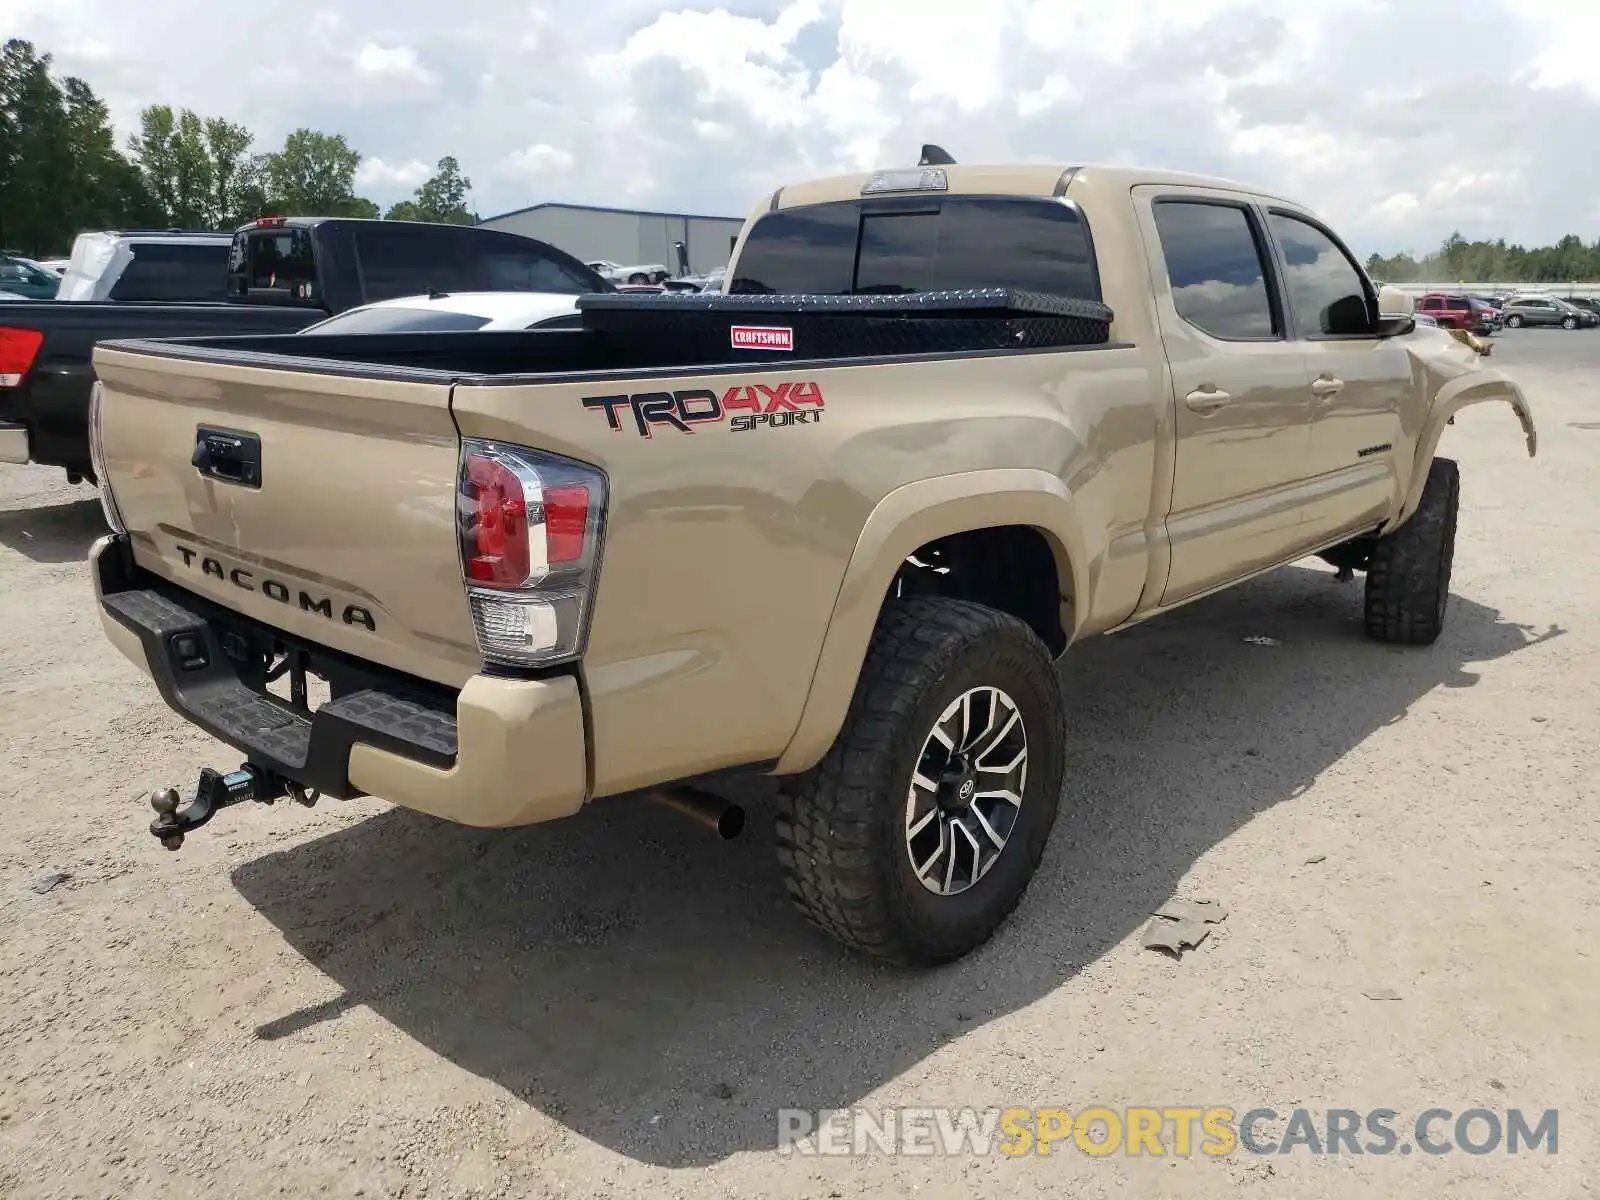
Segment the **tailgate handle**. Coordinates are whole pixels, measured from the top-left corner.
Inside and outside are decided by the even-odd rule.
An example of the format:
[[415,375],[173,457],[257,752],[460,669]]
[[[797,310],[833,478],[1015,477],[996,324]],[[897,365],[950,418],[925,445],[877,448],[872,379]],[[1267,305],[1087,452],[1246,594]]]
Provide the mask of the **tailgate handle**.
[[261,484],[261,457],[260,440],[257,435],[201,426],[197,430],[195,447],[190,462],[203,476],[246,487],[259,488]]

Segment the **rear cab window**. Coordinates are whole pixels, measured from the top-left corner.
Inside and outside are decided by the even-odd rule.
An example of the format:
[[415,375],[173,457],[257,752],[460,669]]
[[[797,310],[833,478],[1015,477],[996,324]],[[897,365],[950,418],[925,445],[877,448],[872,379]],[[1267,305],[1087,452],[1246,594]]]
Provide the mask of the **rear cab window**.
[[895,294],[1002,287],[1099,301],[1100,287],[1089,232],[1078,210],[1063,201],[1031,197],[951,196],[934,200],[921,197],[828,203],[766,214],[751,227],[727,288],[729,294]]
[[320,298],[313,238],[308,228],[285,226],[245,229],[235,235],[229,257],[229,291],[231,295],[281,303],[296,301],[315,302]]
[[1176,311],[1185,322],[1217,339],[1239,341],[1273,340],[1283,336],[1270,291],[1264,248],[1253,218],[1242,204],[1207,200],[1159,199],[1152,206]]

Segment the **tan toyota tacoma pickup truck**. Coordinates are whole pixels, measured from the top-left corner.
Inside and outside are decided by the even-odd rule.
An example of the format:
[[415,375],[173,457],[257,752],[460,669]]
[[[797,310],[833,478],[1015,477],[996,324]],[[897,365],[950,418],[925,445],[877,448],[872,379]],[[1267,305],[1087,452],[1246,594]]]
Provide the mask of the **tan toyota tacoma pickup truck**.
[[900,963],[949,961],[982,943],[1015,907],[1041,859],[1063,789],[1064,701],[1053,661],[1085,637],[1118,630],[1297,559],[1319,554],[1343,574],[1366,571],[1366,632],[1387,643],[1431,644],[1445,619],[1459,499],[1457,464],[1434,455],[1443,428],[1464,404],[1508,401],[1535,451],[1533,420],[1520,390],[1465,345],[1388,307],[1337,235],[1300,204],[1221,180],[1117,168],[977,167],[940,164],[786,186],[764,199],[743,228],[722,294],[584,297],[577,327],[549,331],[260,336],[101,344],[91,432],[111,533],[91,553],[105,632],[182,716],[243,753],[238,771],[203,771],[192,800],[159,790],[152,832],[171,847],[229,802],[370,795],[470,826],[516,826],[570,816],[602,796],[655,795],[723,827],[737,825],[705,778],[734,769],[779,775],[776,849],[804,915],[852,947]]

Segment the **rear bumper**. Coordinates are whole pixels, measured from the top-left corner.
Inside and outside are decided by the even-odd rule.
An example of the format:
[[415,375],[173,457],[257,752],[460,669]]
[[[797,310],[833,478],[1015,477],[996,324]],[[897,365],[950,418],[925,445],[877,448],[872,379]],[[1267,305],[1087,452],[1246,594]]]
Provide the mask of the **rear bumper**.
[[[249,762],[332,797],[376,795],[393,803],[463,824],[493,828],[531,824],[571,815],[581,809],[587,794],[587,754],[581,693],[572,676],[533,680],[474,675],[458,693],[320,648],[296,644],[282,634],[138,572],[123,536],[100,538],[89,554],[102,625],[110,642],[154,681],[167,704],[186,719],[243,753]],[[275,640],[306,655],[309,667],[333,683],[335,698],[312,714],[299,711],[267,693],[257,664],[260,650]]]
[[0,462],[20,464],[27,464],[30,460],[30,447],[27,426],[7,421],[0,421]]

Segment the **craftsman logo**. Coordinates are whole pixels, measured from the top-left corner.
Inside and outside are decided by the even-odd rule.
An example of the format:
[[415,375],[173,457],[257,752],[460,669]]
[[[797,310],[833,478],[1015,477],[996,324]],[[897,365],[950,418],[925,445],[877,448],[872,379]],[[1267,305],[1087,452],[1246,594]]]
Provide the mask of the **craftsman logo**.
[[742,349],[776,351],[790,351],[794,349],[792,327],[732,326],[731,331],[731,344],[734,349]]
[[241,568],[226,568],[217,558],[206,556],[191,548],[180,544],[176,548],[186,567],[199,570],[205,575],[247,591],[257,592],[283,605],[296,606],[303,612],[316,614],[330,620],[342,619],[344,624],[354,626],[358,625],[375,632],[375,621],[369,609],[355,605],[345,605],[341,613],[336,615],[332,598],[314,595],[299,589],[293,590],[280,580],[259,576],[255,572]]
[[692,435],[701,426],[726,424],[734,433],[820,423],[825,405],[819,384],[806,381],[767,384],[733,385],[720,394],[707,388],[584,397],[582,407],[604,412],[610,429],[619,432],[631,427],[640,437],[651,438],[659,426]]

